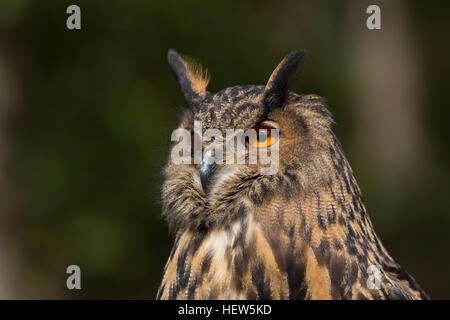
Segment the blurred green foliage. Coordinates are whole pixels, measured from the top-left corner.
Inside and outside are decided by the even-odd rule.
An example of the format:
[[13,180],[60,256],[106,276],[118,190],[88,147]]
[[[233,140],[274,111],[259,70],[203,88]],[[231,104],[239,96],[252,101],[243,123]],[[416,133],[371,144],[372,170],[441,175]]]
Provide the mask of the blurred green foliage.
[[[348,68],[345,16],[346,8],[355,1],[214,1],[98,1],[2,0],[0,7],[0,45],[7,43],[19,50],[24,89],[22,107],[13,119],[16,144],[12,173],[16,190],[17,210],[14,223],[27,273],[25,297],[58,298],[154,298],[172,240],[160,215],[159,188],[162,180],[160,173],[167,155],[171,132],[175,127],[183,109],[183,98],[166,63],[167,50],[172,47],[196,59],[209,68],[212,74],[209,91],[217,91],[228,86],[247,83],[264,84],[273,68],[287,52],[304,47],[310,53],[303,72],[292,91],[318,94],[327,97],[338,123],[335,129],[354,168],[376,228],[391,254],[410,271],[433,298],[450,298],[449,254],[450,240],[450,210],[448,205],[450,145],[448,89],[449,85],[448,42],[448,5],[442,2],[432,4],[415,1],[407,2],[408,14],[412,17],[425,68],[424,95],[421,111],[438,153],[425,178],[415,185],[408,182],[400,191],[383,190],[381,182],[358,159],[358,151],[347,147],[352,127],[352,86]],[[75,263],[82,268],[82,291],[72,292],[65,289],[65,268]],[[71,4],[80,5],[82,14],[82,30],[69,32],[66,27],[66,7]]]

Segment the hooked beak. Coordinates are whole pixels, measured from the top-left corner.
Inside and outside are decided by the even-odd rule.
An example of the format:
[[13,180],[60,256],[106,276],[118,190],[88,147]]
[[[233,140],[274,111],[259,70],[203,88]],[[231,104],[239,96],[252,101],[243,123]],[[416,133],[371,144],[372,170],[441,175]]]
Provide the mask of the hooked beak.
[[200,179],[202,187],[206,195],[207,194],[208,194],[210,190],[209,189],[211,178],[214,174],[217,168],[217,164],[215,163],[214,154],[214,149],[210,149],[205,152],[201,163],[200,172]]

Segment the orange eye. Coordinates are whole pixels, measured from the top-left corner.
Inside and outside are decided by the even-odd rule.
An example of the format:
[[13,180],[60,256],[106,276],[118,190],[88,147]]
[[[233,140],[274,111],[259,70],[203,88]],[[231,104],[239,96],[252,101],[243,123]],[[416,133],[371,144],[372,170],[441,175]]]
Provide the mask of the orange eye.
[[253,128],[256,130],[257,136],[257,140],[253,143],[253,147],[259,148],[263,148],[268,147],[272,145],[277,142],[278,138],[278,135],[272,135],[272,130],[276,130],[276,128],[269,126],[260,126]]

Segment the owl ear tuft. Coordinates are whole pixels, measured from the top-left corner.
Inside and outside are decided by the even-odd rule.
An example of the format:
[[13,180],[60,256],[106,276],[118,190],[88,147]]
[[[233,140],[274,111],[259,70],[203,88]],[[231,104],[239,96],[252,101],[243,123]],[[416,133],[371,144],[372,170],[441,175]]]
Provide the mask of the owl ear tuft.
[[300,68],[306,54],[304,50],[299,50],[291,53],[282,60],[271,75],[265,87],[263,98],[263,103],[267,110],[269,112],[282,105],[285,101],[290,84],[297,74]]
[[207,87],[210,77],[206,69],[203,69],[201,65],[189,58],[180,56],[175,50],[171,49],[168,52],[168,62],[171,69],[174,74],[176,79],[180,86],[187,103],[191,109],[196,109],[198,105],[207,95],[206,87]]

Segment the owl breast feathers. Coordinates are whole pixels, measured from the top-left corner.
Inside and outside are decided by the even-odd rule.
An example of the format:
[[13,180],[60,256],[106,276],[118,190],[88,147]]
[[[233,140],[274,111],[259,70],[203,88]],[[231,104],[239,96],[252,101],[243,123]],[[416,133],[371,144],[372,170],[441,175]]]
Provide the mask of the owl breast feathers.
[[[262,174],[262,163],[213,163],[203,160],[195,164],[194,151],[189,163],[176,163],[170,158],[165,168],[162,190],[163,213],[176,239],[164,270],[162,282],[157,294],[157,299],[429,299],[418,283],[391,258],[376,235],[364,205],[359,188],[339,142],[331,129],[333,119],[325,104],[325,100],[317,95],[299,95],[288,91],[289,85],[299,69],[304,56],[303,51],[294,52],[284,58],[273,72],[265,86],[248,85],[231,87],[214,94],[206,91],[209,78],[200,66],[170,49],[168,56],[169,63],[188,105],[179,128],[194,132],[194,121],[200,121],[204,130],[213,128],[221,132],[230,129],[275,128],[279,134],[275,143],[267,143],[267,136],[257,142],[257,149],[261,146],[274,152],[276,146],[278,154],[277,172],[270,174]],[[203,156],[217,141],[199,141]]]

